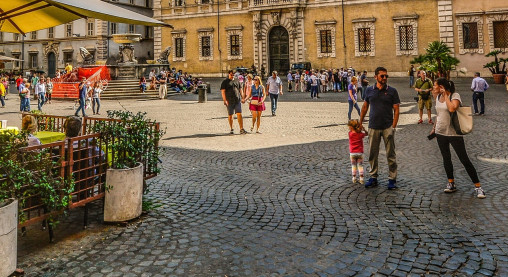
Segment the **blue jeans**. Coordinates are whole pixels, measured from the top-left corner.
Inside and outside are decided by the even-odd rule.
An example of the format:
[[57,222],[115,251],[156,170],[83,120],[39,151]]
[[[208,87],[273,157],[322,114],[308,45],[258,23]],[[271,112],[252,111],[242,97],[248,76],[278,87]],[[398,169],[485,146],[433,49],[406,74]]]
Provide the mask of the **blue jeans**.
[[38,110],[41,111],[42,111],[42,106],[43,106],[45,102],[45,98],[44,94],[39,94],[38,101]]
[[339,82],[335,82],[333,83],[334,85],[334,90],[340,91],[341,89],[340,83]]
[[410,76],[409,86],[412,87],[413,87],[414,83],[414,76]]
[[311,98],[317,97],[318,90],[318,86],[311,86],[310,92],[311,94]]
[[271,107],[272,114],[275,114],[277,108],[278,96],[279,96],[278,94],[274,94],[270,93]]
[[473,99],[474,113],[478,113],[478,108],[477,103],[478,99],[480,103],[480,114],[484,114],[485,110],[484,97],[484,92],[473,92]]
[[23,98],[22,103],[22,111],[25,111],[29,112],[30,110],[30,99],[28,98]]
[[79,98],[79,107],[76,111],[75,115],[78,116],[80,109],[82,112],[82,116],[84,117],[86,116],[85,111],[85,100],[87,99],[83,98]]
[[368,86],[362,86],[361,95],[362,100],[365,100],[365,94]]
[[3,108],[5,105],[4,96],[0,96],[0,101],[2,105]]
[[[94,114],[97,113],[97,114],[99,113],[100,105],[100,99],[98,98],[92,98],[92,109]],[[95,109],[97,103],[97,110],[95,110]]]
[[349,105],[348,118],[350,121],[351,119],[351,115],[353,108],[353,107],[357,110],[359,117],[360,115],[360,109],[357,103],[355,103],[351,100],[348,100]]

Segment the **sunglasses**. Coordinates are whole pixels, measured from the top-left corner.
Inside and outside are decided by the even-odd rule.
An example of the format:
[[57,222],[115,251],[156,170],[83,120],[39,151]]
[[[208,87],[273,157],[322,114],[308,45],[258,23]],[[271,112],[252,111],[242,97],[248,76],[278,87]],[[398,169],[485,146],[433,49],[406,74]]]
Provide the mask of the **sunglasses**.
[[378,76],[381,78],[389,78],[389,75],[385,74],[383,74]]

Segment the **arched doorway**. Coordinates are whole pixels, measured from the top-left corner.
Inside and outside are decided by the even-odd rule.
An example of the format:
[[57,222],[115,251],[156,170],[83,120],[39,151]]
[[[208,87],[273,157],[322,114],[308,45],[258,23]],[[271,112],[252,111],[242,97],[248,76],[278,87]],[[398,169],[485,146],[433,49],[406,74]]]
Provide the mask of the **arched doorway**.
[[54,52],[50,52],[49,54],[48,52],[48,58],[47,56],[48,64],[48,76],[50,77],[54,77],[56,74],[56,57]]
[[269,38],[269,65],[270,72],[268,72],[269,76],[273,70],[279,71],[279,75],[284,74],[290,69],[289,52],[289,36],[288,32],[285,28],[280,26],[276,26],[270,31]]

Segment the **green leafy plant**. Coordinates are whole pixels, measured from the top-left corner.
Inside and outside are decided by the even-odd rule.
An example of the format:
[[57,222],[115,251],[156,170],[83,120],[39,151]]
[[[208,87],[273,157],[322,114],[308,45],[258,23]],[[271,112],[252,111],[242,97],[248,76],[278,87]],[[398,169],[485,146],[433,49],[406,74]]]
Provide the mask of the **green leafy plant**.
[[159,129],[157,123],[147,118],[145,112],[139,112],[135,114],[129,111],[107,111],[110,121],[99,121],[93,126],[93,131],[102,134],[100,139],[109,149],[112,154],[111,167],[117,169],[133,168],[139,163],[143,163],[148,167],[144,170],[157,174],[160,170],[157,165],[159,160],[160,149],[157,144],[165,132]]
[[495,50],[485,55],[487,57],[494,57],[494,61],[488,63],[483,66],[484,68],[488,68],[491,72],[493,74],[505,74],[507,73],[506,68],[506,63],[508,62],[508,58],[500,58],[497,56],[503,53],[503,52],[499,50]]
[[46,213],[63,210],[68,207],[74,187],[74,183],[72,179],[66,180],[58,174],[59,163],[54,160],[49,150],[28,151],[24,148],[27,146],[27,134],[23,132],[19,134],[7,133],[0,134],[0,203],[9,198],[16,198],[19,202],[19,214],[20,222],[25,221],[27,216],[23,211],[27,203],[27,198],[36,201],[42,205]]
[[414,64],[419,64],[420,68],[430,73],[431,78],[437,77],[441,77],[450,78],[450,71],[454,69],[460,62],[459,60],[451,55],[451,51],[449,47],[443,42],[438,41],[434,41],[429,43],[425,54],[416,57],[409,63]]

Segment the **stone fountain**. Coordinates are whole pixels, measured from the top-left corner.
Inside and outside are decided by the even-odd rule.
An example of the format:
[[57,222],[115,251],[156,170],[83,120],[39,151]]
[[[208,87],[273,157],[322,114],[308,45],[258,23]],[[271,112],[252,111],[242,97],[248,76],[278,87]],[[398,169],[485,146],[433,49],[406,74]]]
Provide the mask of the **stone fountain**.
[[121,45],[119,46],[120,56],[119,60],[117,60],[118,64],[118,79],[131,80],[136,78],[136,68],[137,60],[135,59],[134,48],[133,43],[140,42],[141,34],[132,34],[129,33],[125,34],[112,34],[113,41]]

